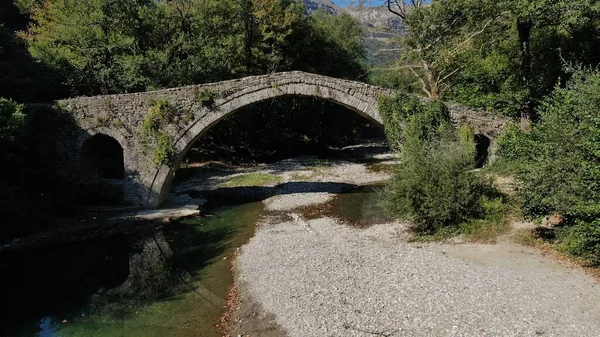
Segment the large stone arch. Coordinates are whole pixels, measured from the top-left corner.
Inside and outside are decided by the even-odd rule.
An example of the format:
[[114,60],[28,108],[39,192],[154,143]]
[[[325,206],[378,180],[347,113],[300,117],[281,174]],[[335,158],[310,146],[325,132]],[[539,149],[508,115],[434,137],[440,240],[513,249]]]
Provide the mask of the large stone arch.
[[[157,169],[153,178],[146,201],[146,206],[155,207],[160,205],[166,200],[174,174],[187,153],[194,143],[221,120],[245,108],[266,100],[287,96],[317,97],[343,106],[371,121],[382,126],[382,121],[378,111],[377,101],[379,96],[375,91],[367,92],[339,85],[339,79],[323,80],[329,78],[322,76],[318,76],[319,81],[301,81],[295,80],[272,82],[259,82],[256,86],[247,87],[242,90],[218,99],[211,108],[209,113],[186,128],[175,137],[174,148],[177,156],[171,167],[164,165]],[[365,91],[374,88],[365,84]]]
[[[158,206],[166,199],[173,174],[192,144],[210,128],[224,118],[250,105],[266,100],[284,96],[305,96],[316,97],[339,104],[377,123],[382,122],[378,109],[378,98],[393,95],[392,90],[363,83],[297,71],[292,71],[244,78],[212,83],[165,89],[155,91],[86,97],[78,97],[55,102],[62,110],[71,113],[82,134],[75,147],[80,147],[85,140],[97,133],[103,133],[116,139],[123,146],[125,169],[126,202],[152,208]],[[165,165],[157,168],[140,138],[140,131],[149,113],[149,109],[156,100],[166,101],[176,111],[173,119],[167,125],[161,125],[161,132],[173,139],[176,157],[170,167]],[[510,118],[452,104],[447,104],[454,123],[469,125],[476,134],[481,134],[491,139],[492,159],[495,139],[501,130],[510,122]],[[72,153],[69,160],[78,161],[79,153]],[[209,105],[201,98],[207,96],[211,97]]]

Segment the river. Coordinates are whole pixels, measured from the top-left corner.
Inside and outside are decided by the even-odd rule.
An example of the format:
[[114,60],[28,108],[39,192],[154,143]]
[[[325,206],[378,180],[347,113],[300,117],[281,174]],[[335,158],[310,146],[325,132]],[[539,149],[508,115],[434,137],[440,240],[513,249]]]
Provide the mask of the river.
[[[237,250],[252,237],[261,216],[277,213],[267,211],[262,200],[280,193],[291,193],[290,189],[302,186],[303,192],[323,192],[324,187],[333,186],[336,194],[326,206],[318,209],[307,207],[303,210],[306,217],[325,215],[345,220],[350,225],[366,226],[383,220],[378,209],[375,194],[378,185],[362,187],[350,183],[347,168],[337,174],[341,179],[333,179],[335,185],[327,185],[327,174],[321,171],[336,172],[340,167],[367,166],[343,162],[329,162],[325,166],[323,160],[317,159],[312,163],[302,162],[302,167],[292,165],[295,170],[281,170],[277,173],[288,178],[273,183],[269,186],[254,186],[259,193],[247,193],[248,186],[227,186],[204,194],[216,196],[202,209],[200,217],[182,220],[125,234],[113,234],[72,243],[57,243],[29,249],[0,252],[0,272],[4,285],[1,290],[2,301],[4,309],[1,317],[0,336],[221,336],[220,319],[226,310],[227,295],[233,283],[232,261]],[[297,180],[317,181],[316,185],[301,185]],[[298,172],[311,172],[311,178],[298,177]],[[240,188],[244,188],[244,198],[226,193],[240,193]],[[178,186],[193,186],[186,177],[187,182],[181,182]]]

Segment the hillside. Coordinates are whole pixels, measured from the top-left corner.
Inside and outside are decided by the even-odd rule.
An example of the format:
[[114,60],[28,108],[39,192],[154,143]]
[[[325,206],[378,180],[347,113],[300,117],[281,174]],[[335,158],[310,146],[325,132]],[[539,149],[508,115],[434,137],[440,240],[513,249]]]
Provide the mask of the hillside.
[[364,44],[367,51],[368,62],[373,65],[389,63],[397,58],[401,50],[400,37],[406,34],[406,30],[401,20],[394,14],[388,11],[386,7],[350,6],[342,9],[343,11],[358,19],[365,29]]
[[320,9],[332,14],[337,14],[346,13],[359,20],[364,28],[365,33],[363,42],[367,51],[368,64],[375,65],[390,62],[397,58],[400,52],[400,48],[399,37],[406,34],[406,30],[400,19],[394,14],[389,12],[386,7],[350,6],[342,8],[336,5],[330,0],[302,0],[310,13]]

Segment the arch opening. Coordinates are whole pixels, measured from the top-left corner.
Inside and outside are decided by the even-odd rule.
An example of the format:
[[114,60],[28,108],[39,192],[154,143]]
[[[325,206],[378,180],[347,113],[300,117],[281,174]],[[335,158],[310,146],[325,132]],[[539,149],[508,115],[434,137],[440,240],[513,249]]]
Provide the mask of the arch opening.
[[[348,146],[357,145],[366,139],[385,139],[384,131],[380,123],[369,116],[345,105],[322,98],[306,96],[294,96],[288,95],[260,101],[230,112],[222,118],[207,126],[197,134],[182,153],[180,158],[181,166],[172,172],[174,176],[173,184],[167,179],[162,191],[177,194],[182,192],[181,185],[188,185],[188,180],[199,181],[197,173],[203,171],[198,167],[205,166],[207,171],[212,170],[217,166],[224,167],[234,165],[272,164],[286,159],[307,156],[315,158],[340,159],[344,156],[356,155],[359,149],[353,148],[342,153],[341,149]],[[204,177],[202,181],[209,181],[211,177]],[[386,143],[381,147],[389,150]]]
[[80,152],[81,183],[82,187],[82,201],[87,204],[117,204],[121,202],[123,195],[123,187],[125,175],[123,148],[118,141],[108,135],[100,134],[96,134],[85,141],[82,146]]
[[332,155],[332,149],[356,144],[358,139],[384,137],[384,131],[379,123],[343,105],[320,98],[299,96],[282,96],[252,104],[230,114],[209,127],[194,139],[185,156],[187,160],[219,160],[224,159],[237,162],[260,162],[267,163],[295,156],[305,155],[322,156]]
[[489,159],[489,153],[491,142],[490,138],[482,134],[476,134],[474,137],[475,147],[476,145],[475,152],[475,167],[480,168],[484,167],[487,163]]

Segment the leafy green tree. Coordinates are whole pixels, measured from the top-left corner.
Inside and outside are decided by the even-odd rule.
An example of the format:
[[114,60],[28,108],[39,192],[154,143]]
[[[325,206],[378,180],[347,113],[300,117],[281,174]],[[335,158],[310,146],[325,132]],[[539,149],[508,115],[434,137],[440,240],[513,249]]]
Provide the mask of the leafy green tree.
[[14,143],[24,136],[26,125],[25,116],[23,113],[23,106],[16,103],[10,100],[0,98],[0,142],[6,145],[8,143]]
[[135,29],[135,20],[126,21],[120,7],[135,4],[122,4],[125,0],[114,1],[98,0],[83,2],[72,0],[57,0],[55,1],[46,1],[33,9],[32,16],[34,23],[25,37],[29,40],[31,54],[35,57],[66,74],[71,86],[78,88],[84,93],[108,93],[140,89],[139,78],[133,74],[138,48],[130,30]]
[[518,169],[518,177],[522,184],[523,213],[531,218],[559,214],[563,220],[556,230],[558,247],[569,254],[583,258],[596,266],[600,265],[600,102],[600,73],[596,71],[578,69],[564,87],[556,87],[552,94],[542,101],[536,112],[539,117],[539,122],[534,124],[529,133],[519,133],[515,126],[500,138],[498,154],[501,160],[506,160]]
[[[531,1],[509,1],[435,0],[430,3],[419,1],[399,1],[385,0],[391,10],[395,11],[409,27],[410,36],[407,42],[409,52],[404,54],[399,63],[390,67],[405,74],[401,78],[411,74],[419,81],[418,86],[430,97],[436,92],[450,99],[474,106],[500,111],[509,115],[522,115],[524,129],[528,128],[530,116],[539,102],[550,92],[558,81],[564,81],[569,75],[564,65],[577,64],[596,66],[600,61],[597,43],[600,2],[586,0],[562,1],[535,0]],[[415,84],[407,85],[403,79],[400,83],[406,88],[414,90]]]
[[404,70],[413,74],[420,84],[422,92],[432,99],[440,99],[448,88],[448,80],[462,69],[457,60],[459,56],[472,48],[472,40],[483,33],[502,15],[493,14],[489,5],[478,1],[464,0],[440,0],[429,3],[415,0],[408,1],[386,0],[388,9],[399,17],[407,27],[409,34],[406,40],[407,51],[402,57],[398,70]]
[[314,18],[305,17],[303,4],[284,0],[241,0],[231,3],[214,0],[94,0],[87,2],[70,0],[22,1],[21,7],[28,11],[32,21],[28,31],[21,34],[29,43],[29,50],[34,57],[62,74],[74,94],[90,94],[128,92],[217,81],[242,76],[295,69],[313,71],[341,76],[356,76],[363,70],[360,59],[364,56],[360,42],[360,28],[358,22],[346,15],[339,18],[317,13]]
[[38,102],[47,101],[55,97],[67,96],[68,92],[65,87],[59,85],[60,77],[49,68],[33,59],[27,50],[25,42],[17,36],[17,32],[26,29],[28,22],[28,17],[22,13],[17,6],[10,1],[5,1],[0,6],[0,92],[2,96],[22,102]]
[[543,101],[537,112],[540,120],[533,128],[529,134],[519,136],[524,140],[503,141],[500,146],[512,148],[500,150],[500,153],[516,154],[517,160],[524,161],[526,165],[519,177],[523,182],[524,213],[532,217],[549,215],[555,213],[571,219],[594,219],[600,217],[600,142],[600,76],[599,72],[577,71],[565,88],[557,87],[553,93]]
[[343,78],[358,79],[365,75],[365,51],[361,41],[363,33],[362,28],[357,20],[346,14],[332,15],[320,10],[315,12],[308,18],[304,30],[298,33],[291,48],[290,53],[295,55],[291,68],[296,69],[303,69],[310,72]]

